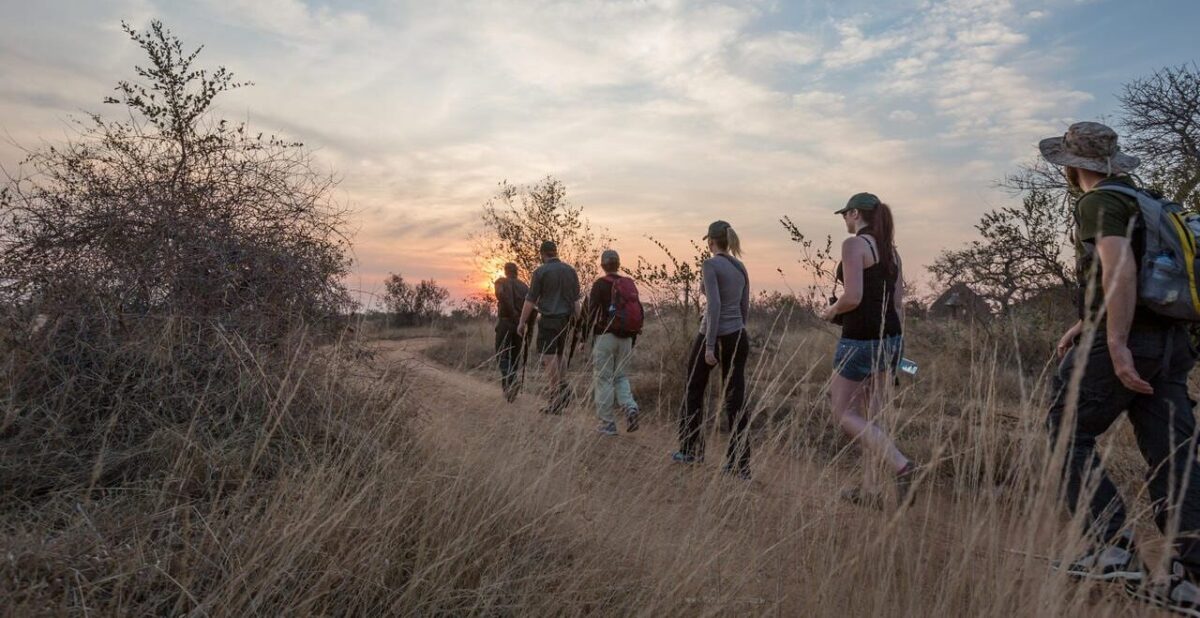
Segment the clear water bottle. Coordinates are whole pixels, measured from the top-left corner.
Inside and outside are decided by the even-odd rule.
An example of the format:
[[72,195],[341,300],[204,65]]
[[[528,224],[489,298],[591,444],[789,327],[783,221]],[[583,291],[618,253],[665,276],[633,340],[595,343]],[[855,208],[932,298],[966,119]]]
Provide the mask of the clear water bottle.
[[1168,304],[1176,301],[1180,291],[1171,285],[1172,276],[1178,269],[1172,256],[1169,252],[1163,251],[1151,262],[1149,276],[1143,296],[1163,304]]

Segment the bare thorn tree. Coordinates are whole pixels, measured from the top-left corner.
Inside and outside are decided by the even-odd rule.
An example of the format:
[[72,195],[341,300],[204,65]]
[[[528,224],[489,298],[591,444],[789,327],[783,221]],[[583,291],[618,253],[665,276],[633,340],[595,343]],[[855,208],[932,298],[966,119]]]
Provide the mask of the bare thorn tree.
[[1055,196],[1041,189],[1029,189],[1019,207],[1007,207],[987,212],[976,226],[982,239],[972,241],[964,249],[943,251],[929,269],[940,284],[965,283],[1004,313],[1008,311],[1017,303],[1050,289],[1072,289],[1074,285],[1073,273],[1063,258],[1064,242],[1063,222]]
[[301,144],[251,131],[245,124],[232,124],[211,115],[215,97],[240,85],[224,67],[212,72],[194,66],[200,49],[190,52],[157,21],[145,32],[123,25],[130,38],[148,55],[149,66],[135,68],[140,81],[121,81],[106,102],[125,108],[122,120],[107,120],[97,113],[77,122],[79,137],[67,144],[30,152],[24,163],[34,174],[9,176],[0,203],[0,300],[8,307],[31,307],[52,321],[106,321],[108,331],[141,317],[167,316],[200,324],[219,324],[252,340],[275,340],[299,326],[344,312],[351,301],[341,282],[349,267],[346,212],[330,199],[335,179],[318,171]]
[[475,256],[481,267],[497,260],[515,262],[526,276],[540,265],[539,248],[542,241],[551,240],[557,242],[560,259],[576,268],[581,282],[586,282],[598,276],[599,253],[614,240],[605,233],[594,229],[583,213],[583,207],[567,200],[566,187],[560,180],[548,176],[539,182],[528,186],[518,186],[501,181],[497,194],[484,204],[482,216],[484,231],[471,237],[475,244]]
[[1200,184],[1200,71],[1194,63],[1177,67],[1166,67],[1145,78],[1127,83],[1119,97],[1122,109],[1122,122],[1125,130],[1124,142],[1130,152],[1140,157],[1146,167],[1143,175],[1162,192],[1173,200],[1196,209],[1200,204],[1194,192]]
[[701,303],[700,288],[703,262],[713,256],[708,250],[692,240],[693,255],[686,259],[680,259],[661,241],[653,237],[648,237],[666,256],[667,262],[655,263],[639,255],[636,267],[631,273],[632,277],[647,287],[651,297],[656,304],[666,307],[676,307],[681,309],[685,317],[699,314]]

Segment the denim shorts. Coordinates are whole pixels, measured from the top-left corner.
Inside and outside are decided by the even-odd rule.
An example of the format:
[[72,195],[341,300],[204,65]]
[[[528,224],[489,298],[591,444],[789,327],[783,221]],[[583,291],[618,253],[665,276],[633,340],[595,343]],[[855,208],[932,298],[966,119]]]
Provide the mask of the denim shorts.
[[894,371],[898,365],[903,351],[903,339],[901,334],[877,340],[839,339],[834,357],[834,369],[837,374],[849,380],[859,382],[880,371]]

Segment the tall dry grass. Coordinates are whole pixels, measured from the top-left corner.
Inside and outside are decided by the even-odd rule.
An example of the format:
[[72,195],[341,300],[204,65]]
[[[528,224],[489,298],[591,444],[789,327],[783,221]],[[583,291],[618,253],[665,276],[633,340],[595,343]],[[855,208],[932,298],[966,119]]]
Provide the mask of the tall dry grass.
[[[809,324],[783,320],[758,326],[752,364],[756,480],[749,485],[718,475],[715,462],[688,470],[665,461],[682,387],[681,360],[691,329],[649,331],[638,346],[634,383],[649,417],[643,433],[604,441],[591,432],[586,353],[579,356],[571,374],[581,398],[566,418],[538,417],[532,397],[510,411],[493,388],[488,324],[387,334],[390,338],[443,336],[430,352],[480,379],[450,382],[456,373],[432,374],[424,362],[395,363],[387,348],[350,342],[267,351],[251,349],[231,335],[160,328],[94,356],[78,351],[58,358],[89,358],[87,367],[37,381],[59,361],[35,362],[78,337],[30,349],[5,367],[4,475],[0,591],[8,615],[833,615],[876,616],[1144,615],[1146,610],[1107,585],[1077,583],[1049,571],[1042,557],[1071,556],[1082,547],[1077,524],[1062,514],[1042,428],[1046,387],[1044,367],[1017,364],[1008,340],[961,325],[926,324],[912,328],[909,354],[923,364],[919,379],[902,383],[882,422],[909,453],[928,464],[911,507],[873,509],[844,504],[837,491],[846,484],[874,483],[875,458],[860,455],[832,426],[825,401],[833,337]],[[1129,437],[1120,432],[1104,445],[1127,495],[1138,495],[1140,469]],[[724,444],[713,434],[710,454]]]
[[[756,341],[751,358],[756,480],[751,487],[732,486],[710,466],[685,482],[666,460],[683,386],[683,358],[693,332],[685,325],[653,324],[638,345],[631,373],[637,399],[658,427],[660,451],[614,455],[623,469],[618,504],[587,516],[615,521],[649,503],[664,521],[620,525],[596,534],[615,561],[631,558],[653,567],[644,582],[656,591],[639,611],[649,614],[888,615],[1144,615],[1149,609],[1125,597],[1119,586],[1077,582],[1050,570],[1047,561],[1075,556],[1084,549],[1080,520],[1068,517],[1058,497],[1057,465],[1044,431],[1057,324],[998,321],[988,324],[912,320],[907,354],[922,365],[918,379],[902,379],[879,422],[893,433],[903,451],[925,465],[916,500],[905,510],[850,507],[839,499],[840,488],[861,484],[888,492],[877,458],[862,453],[839,432],[829,415],[827,396],[834,337],[830,330],[803,319],[778,319],[750,325]],[[1161,570],[1166,543],[1152,526],[1142,478],[1145,471],[1128,427],[1117,427],[1102,443],[1105,461],[1127,498],[1148,562]],[[487,324],[464,325],[429,351],[432,357],[494,382]],[[506,457],[543,450],[536,446],[548,441],[567,452],[556,454],[586,468],[598,447],[587,420],[559,430],[578,437],[578,446],[561,446],[562,438],[530,432],[486,438],[507,444]],[[580,352],[570,375],[579,399],[571,414],[591,418],[586,352]],[[715,460],[725,447],[719,422],[710,418],[709,455]],[[647,556],[644,542],[677,542],[661,556]],[[664,492],[683,504],[661,509]],[[563,499],[588,499],[583,489]],[[611,541],[622,533],[636,537],[631,541]],[[763,539],[746,547],[747,537]]]

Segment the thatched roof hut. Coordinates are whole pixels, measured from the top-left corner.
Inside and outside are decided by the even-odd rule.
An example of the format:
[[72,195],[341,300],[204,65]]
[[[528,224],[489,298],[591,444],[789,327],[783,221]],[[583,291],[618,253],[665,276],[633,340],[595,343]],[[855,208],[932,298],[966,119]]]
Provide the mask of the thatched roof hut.
[[937,319],[977,319],[990,316],[991,310],[987,302],[964,283],[955,283],[943,292],[931,305],[929,311],[930,317]]

